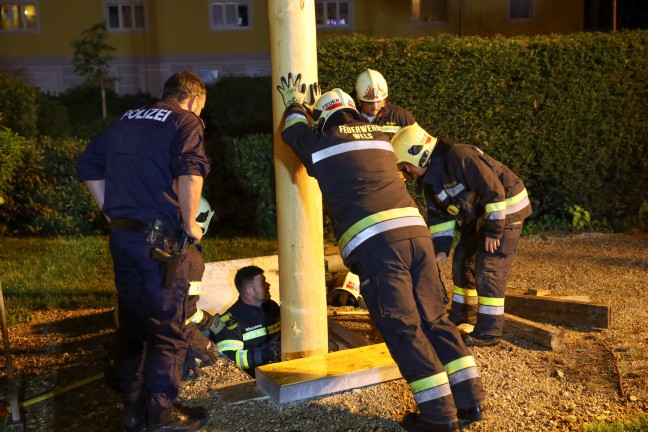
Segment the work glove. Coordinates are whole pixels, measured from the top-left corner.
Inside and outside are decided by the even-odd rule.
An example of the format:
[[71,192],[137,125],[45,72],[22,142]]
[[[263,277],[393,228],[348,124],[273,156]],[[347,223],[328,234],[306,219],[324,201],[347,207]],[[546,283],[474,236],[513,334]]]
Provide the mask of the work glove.
[[289,73],[287,77],[281,77],[281,85],[276,87],[282,96],[285,107],[287,107],[295,103],[303,104],[306,96],[306,84],[301,84],[301,74],[298,74],[294,81],[292,73]]
[[307,97],[302,104],[312,118],[313,114],[314,106],[321,95],[321,86],[316,82],[309,85],[308,88],[309,89]]
[[215,340],[215,336],[221,331],[225,328],[225,324],[221,319],[220,315],[219,314],[215,314],[213,318],[213,322],[212,323],[209,327],[208,329],[209,333],[209,337],[211,340]]

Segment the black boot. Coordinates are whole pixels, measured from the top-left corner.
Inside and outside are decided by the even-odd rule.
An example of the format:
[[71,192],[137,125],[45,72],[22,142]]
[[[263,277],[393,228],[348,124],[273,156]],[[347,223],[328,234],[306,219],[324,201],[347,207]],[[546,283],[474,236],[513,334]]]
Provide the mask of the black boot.
[[208,420],[208,413],[201,407],[185,407],[175,406],[171,408],[161,409],[160,408],[154,409],[149,408],[148,413],[148,432],[189,432],[194,431],[202,427]]
[[450,421],[446,423],[432,423],[427,421],[420,417],[420,415],[416,413],[411,412],[406,415],[401,423],[401,425],[405,431],[412,432],[460,432],[461,429],[458,421]]
[[122,419],[121,432],[142,432],[146,431],[147,423],[147,416],[145,403],[140,391],[133,392],[121,395],[124,408]]

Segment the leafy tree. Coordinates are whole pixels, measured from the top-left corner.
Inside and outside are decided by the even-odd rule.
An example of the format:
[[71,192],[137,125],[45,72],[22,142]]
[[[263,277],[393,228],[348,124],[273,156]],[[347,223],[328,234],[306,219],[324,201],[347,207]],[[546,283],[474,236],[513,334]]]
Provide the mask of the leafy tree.
[[72,45],[75,50],[72,62],[75,72],[84,77],[90,84],[99,86],[101,90],[102,112],[104,120],[107,116],[106,93],[105,88],[110,69],[109,61],[113,58],[110,53],[116,49],[107,44],[108,33],[106,23],[102,21],[83,31],[79,39],[73,40]]

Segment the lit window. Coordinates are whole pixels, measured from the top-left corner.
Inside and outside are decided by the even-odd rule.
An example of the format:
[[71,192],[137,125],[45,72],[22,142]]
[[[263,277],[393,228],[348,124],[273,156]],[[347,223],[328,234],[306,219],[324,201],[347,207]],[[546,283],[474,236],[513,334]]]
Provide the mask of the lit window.
[[448,0],[412,0],[412,22],[448,22]]
[[214,30],[221,30],[225,29],[229,30],[246,29],[251,29],[251,0],[237,0],[239,1],[217,2],[210,3],[210,16],[211,28]]
[[351,1],[335,0],[316,0],[315,5],[316,25],[324,27],[351,27]]
[[5,31],[36,31],[38,28],[37,11],[35,2],[25,2],[17,1],[15,2],[0,2],[0,30]]
[[509,0],[509,19],[516,20],[528,20],[532,18],[532,0]]
[[106,11],[107,15],[106,19],[109,30],[143,30],[145,27],[145,14],[144,3],[140,1],[114,1],[106,3]]

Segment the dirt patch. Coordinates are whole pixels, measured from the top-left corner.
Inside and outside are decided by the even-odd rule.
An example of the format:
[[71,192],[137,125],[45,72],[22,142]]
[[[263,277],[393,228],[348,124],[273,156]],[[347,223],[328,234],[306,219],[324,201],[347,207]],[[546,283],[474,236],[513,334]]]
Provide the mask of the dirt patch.
[[[593,303],[611,306],[611,323],[610,329],[564,328],[566,349],[557,353],[509,334],[499,346],[473,349],[488,395],[486,420],[464,427],[464,431],[482,432],[517,431],[578,431],[585,424],[598,420],[625,420],[648,411],[648,305],[644,291],[648,275],[648,235],[587,234],[534,236],[521,239],[518,257],[509,279],[509,293],[524,293],[530,288],[550,290],[553,296],[588,295]],[[113,324],[112,310],[42,311],[34,314],[34,322],[9,328],[9,335],[20,400],[30,405],[23,409],[24,430],[44,432],[77,430],[90,431],[118,430],[120,411],[119,399],[100,378]],[[212,415],[204,431],[400,431],[398,422],[407,411],[416,407],[404,380],[399,380],[299,402],[280,405],[264,398],[228,406],[215,392],[219,386],[248,379],[226,360],[217,365],[204,369],[204,377],[183,385],[181,398],[185,403],[206,406]],[[356,316],[339,319],[344,325],[355,330],[372,343],[381,341],[368,317]],[[95,377],[92,382],[33,403],[34,396]],[[442,274],[447,287],[451,290],[450,271],[444,267]],[[6,388],[5,364],[2,359],[2,388]]]

